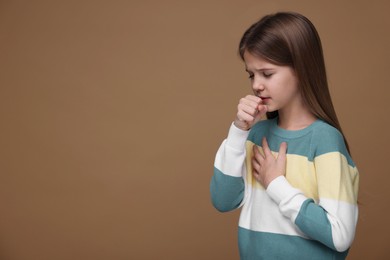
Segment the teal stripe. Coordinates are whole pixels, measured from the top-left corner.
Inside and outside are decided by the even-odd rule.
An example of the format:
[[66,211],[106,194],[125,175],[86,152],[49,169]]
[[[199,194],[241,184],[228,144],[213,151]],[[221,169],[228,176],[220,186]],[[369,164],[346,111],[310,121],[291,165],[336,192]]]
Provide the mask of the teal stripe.
[[287,142],[288,146],[287,154],[293,154],[300,155],[305,157],[309,157],[309,161],[310,159],[311,149],[311,145],[310,145],[312,133],[308,129],[299,135],[291,139],[289,133],[291,132],[291,135],[297,131],[291,131],[284,130],[283,132],[280,128],[279,134],[275,134],[275,129],[277,127],[276,119],[262,121],[254,126],[249,133],[248,140],[259,146],[262,146],[262,138],[266,137],[268,143],[271,150],[275,152],[279,152],[280,144],[283,142]]
[[211,200],[215,208],[221,212],[225,212],[233,210],[237,208],[241,203],[244,197],[245,187],[244,181],[242,177],[235,177],[223,174],[220,170],[214,167],[214,174],[213,174],[210,186]]
[[256,260],[260,259],[265,260],[285,259],[292,260],[338,260],[345,259],[348,253],[348,251],[340,253],[331,249],[316,241],[302,238],[302,237],[263,232],[259,232],[253,231],[239,227],[238,234],[239,238],[240,260]]
[[327,153],[336,151],[344,155],[347,159],[349,165],[355,168],[355,165],[347,150],[342,134],[335,128],[328,125],[324,123],[324,126],[316,132],[317,136],[313,139],[317,141],[314,143],[315,151],[315,156],[319,156]]
[[300,230],[310,237],[315,237],[319,241],[332,249],[336,250],[333,242],[331,225],[326,215],[326,211],[318,205],[314,203],[313,199],[307,199],[302,205],[298,215],[294,223],[300,228]]
[[277,118],[261,121],[252,127],[248,137],[248,140],[259,146],[262,146],[262,138],[266,137],[271,150],[275,152],[279,151],[280,144],[283,142],[287,142],[288,146],[287,153],[290,154],[300,155],[308,158],[309,161],[313,161],[315,157],[331,152],[338,152],[344,155],[347,159],[349,165],[353,167],[355,166],[346,148],[344,140],[340,132],[335,128],[320,120],[315,121],[313,124],[301,130],[291,131],[293,130],[286,130],[278,127],[277,122]]

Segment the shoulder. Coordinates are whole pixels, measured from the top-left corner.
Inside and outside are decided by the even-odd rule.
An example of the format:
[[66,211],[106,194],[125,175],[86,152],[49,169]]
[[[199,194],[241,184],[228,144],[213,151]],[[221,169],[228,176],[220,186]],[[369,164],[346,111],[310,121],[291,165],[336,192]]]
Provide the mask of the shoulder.
[[313,138],[312,142],[314,150],[315,156],[319,156],[323,154],[334,152],[338,152],[342,154],[346,157],[350,159],[350,158],[345,142],[344,138],[340,131],[336,128],[323,121],[319,120],[316,126],[313,130]]
[[259,139],[260,139],[268,133],[270,128],[272,124],[274,119],[267,119],[258,122],[254,125],[252,127],[250,131],[248,136],[248,140],[250,140],[254,142],[255,143],[259,143],[258,140]]

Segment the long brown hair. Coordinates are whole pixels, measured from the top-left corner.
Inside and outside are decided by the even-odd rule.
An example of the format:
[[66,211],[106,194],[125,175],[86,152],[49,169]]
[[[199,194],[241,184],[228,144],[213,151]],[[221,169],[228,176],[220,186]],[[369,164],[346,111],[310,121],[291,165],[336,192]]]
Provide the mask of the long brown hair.
[[[293,68],[298,79],[300,92],[303,99],[310,111],[318,118],[337,128],[343,136],[349,152],[349,147],[338,120],[331,98],[328,85],[322,47],[319,35],[313,24],[304,16],[300,14],[292,12],[280,12],[275,14],[265,16],[246,30],[239,44],[239,54],[244,61],[244,52],[247,51],[254,55],[261,57],[276,65],[289,66]],[[278,111],[267,113],[267,118],[273,118],[277,116]]]

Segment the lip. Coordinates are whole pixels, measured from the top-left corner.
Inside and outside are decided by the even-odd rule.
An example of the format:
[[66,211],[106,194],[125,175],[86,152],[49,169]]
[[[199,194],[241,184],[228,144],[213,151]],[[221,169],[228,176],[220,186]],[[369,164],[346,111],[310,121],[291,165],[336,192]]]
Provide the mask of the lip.
[[268,97],[260,97],[263,103],[269,102],[268,101],[272,98]]

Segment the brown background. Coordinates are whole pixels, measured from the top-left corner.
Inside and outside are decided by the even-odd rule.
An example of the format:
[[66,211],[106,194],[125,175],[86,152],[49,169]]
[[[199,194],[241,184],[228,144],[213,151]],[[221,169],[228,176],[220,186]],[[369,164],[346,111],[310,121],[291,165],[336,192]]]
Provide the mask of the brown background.
[[383,259],[390,256],[388,245],[390,240],[389,215],[389,168],[384,165],[388,160],[390,123],[388,118],[390,22],[388,1],[262,1],[256,0],[226,1],[0,1],[0,259],[59,259],[238,259],[236,231],[239,211],[222,214],[212,208],[209,198],[209,185],[215,153],[234,117],[238,99],[251,91],[244,68],[236,53],[237,44],[244,30],[261,16],[272,12],[289,10],[301,12],[314,22],[322,38],[332,96],[361,175],[360,198],[360,219],[356,237],[349,259]]

